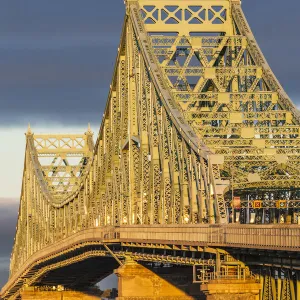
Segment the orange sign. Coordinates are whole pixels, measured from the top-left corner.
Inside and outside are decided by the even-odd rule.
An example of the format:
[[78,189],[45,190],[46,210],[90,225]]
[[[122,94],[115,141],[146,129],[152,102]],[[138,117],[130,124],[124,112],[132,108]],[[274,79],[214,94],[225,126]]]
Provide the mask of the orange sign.
[[260,200],[256,200],[254,201],[253,202],[253,208],[258,209],[262,208],[262,201]]

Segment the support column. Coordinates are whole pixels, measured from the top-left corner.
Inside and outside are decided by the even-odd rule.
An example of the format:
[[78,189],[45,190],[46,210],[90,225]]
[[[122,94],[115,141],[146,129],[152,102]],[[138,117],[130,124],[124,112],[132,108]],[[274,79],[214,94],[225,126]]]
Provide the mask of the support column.
[[281,298],[281,290],[282,282],[281,275],[281,271],[278,271],[277,287],[277,300],[280,300]]
[[[296,283],[297,281],[296,286],[296,291],[297,295],[296,299],[300,299],[300,272],[297,272],[296,279],[297,280]],[[300,216],[299,217],[300,219]]]
[[264,277],[261,273],[259,276],[260,282],[260,288],[259,299],[263,299],[264,285]]
[[232,280],[227,280],[212,280],[207,284],[201,285],[201,290],[206,296],[206,300],[221,300],[225,299],[236,300],[259,300],[260,296],[260,291],[261,287],[260,283],[255,283],[254,281]]
[[290,282],[290,292],[291,300],[296,300],[296,294],[294,282],[292,275],[292,272],[290,272],[290,280],[289,278]]
[[141,265],[130,259],[126,259],[126,261],[124,265],[115,270],[115,274],[119,277],[118,286],[118,300],[127,300],[132,299],[137,300],[141,299],[142,300],[146,299],[149,300],[167,299],[178,300],[190,300],[194,299],[194,298],[175,286],[145,267]]
[[271,276],[271,285],[273,298],[276,300],[277,296],[276,288],[276,284],[274,274]]

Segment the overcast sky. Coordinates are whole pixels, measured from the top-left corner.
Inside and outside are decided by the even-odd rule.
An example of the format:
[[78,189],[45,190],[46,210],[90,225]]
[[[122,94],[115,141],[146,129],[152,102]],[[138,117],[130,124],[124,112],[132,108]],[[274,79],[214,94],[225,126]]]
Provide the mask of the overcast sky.
[[[122,0],[28,0],[24,1],[14,0],[0,0],[0,163],[1,167],[0,178],[0,288],[6,280],[10,253],[15,230],[24,154],[24,133],[29,121],[35,132],[66,132],[73,131],[84,132],[88,122],[92,123],[94,130],[98,130],[105,104],[120,36],[124,13],[124,5]],[[299,39],[300,20],[299,16],[300,2],[296,0],[283,0],[243,0],[244,11],[259,43],[273,70],[290,96],[296,104],[300,104]]]

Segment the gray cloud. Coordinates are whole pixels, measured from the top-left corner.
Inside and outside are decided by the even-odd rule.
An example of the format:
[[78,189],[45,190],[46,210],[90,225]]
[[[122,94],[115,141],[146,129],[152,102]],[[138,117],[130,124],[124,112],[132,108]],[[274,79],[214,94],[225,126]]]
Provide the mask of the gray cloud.
[[1,291],[1,287],[7,282],[9,273],[9,257],[0,257],[0,289]]
[[298,51],[300,44],[298,39],[300,22],[298,11],[300,7],[299,1],[293,0],[284,3],[280,0],[266,1],[258,1],[260,0],[248,1],[242,1],[242,6],[248,21],[261,48],[277,78],[278,78],[285,89],[295,103],[300,104],[299,96],[300,92],[299,80],[300,76],[299,68]]
[[18,210],[19,204],[17,199],[0,198],[0,287],[4,285],[7,280],[8,276],[9,264],[10,260],[10,256],[12,249],[14,239],[17,220]]
[[78,125],[89,122],[99,124],[102,116],[109,88],[123,20],[124,10],[123,1],[107,1],[89,0],[86,4],[79,0],[48,1],[44,0],[29,0],[24,3],[16,0],[6,1],[0,1],[0,125],[19,125],[23,126],[29,121],[38,123],[40,119],[44,122],[59,122]]
[[[51,36],[58,36],[66,34],[75,36],[82,35],[88,35],[92,33],[105,33],[109,34],[120,30],[119,23],[121,22],[120,18],[123,14],[123,1],[117,0],[102,2],[95,0],[91,0],[83,3],[82,0],[64,0],[60,1],[56,0],[50,2],[46,0],[30,0],[28,1],[8,0],[1,1],[0,21],[1,23],[0,34],[12,36],[13,35],[28,35],[36,37]],[[110,26],[106,26],[108,21]]]
[[[91,0],[83,3],[82,0],[64,0],[60,1],[34,0],[21,1],[15,0],[2,0],[0,6],[0,125],[19,124],[23,127],[29,121],[38,123],[40,119],[46,122],[60,122],[68,124],[85,124],[89,122],[100,124],[107,96],[122,25],[124,12],[124,5],[122,0],[103,1]],[[254,0],[252,1],[242,1],[244,11],[260,45],[275,73],[292,98],[297,99],[300,93],[299,76],[298,42],[297,38],[300,21],[298,14],[300,3],[295,0],[289,1],[290,8],[288,13],[284,13],[281,0],[268,1]]]

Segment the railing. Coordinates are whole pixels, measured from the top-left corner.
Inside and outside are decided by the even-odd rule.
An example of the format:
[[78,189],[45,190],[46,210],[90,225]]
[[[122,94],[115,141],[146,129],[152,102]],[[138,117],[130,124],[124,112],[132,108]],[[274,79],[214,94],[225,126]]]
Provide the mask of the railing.
[[300,248],[300,226],[294,225],[225,225],[221,226],[211,225],[177,225],[179,226],[169,225],[136,226],[122,226],[116,229],[119,233],[120,241],[128,241],[144,243],[149,243],[153,242],[160,243],[179,244],[204,245],[232,246],[236,246],[245,248],[282,249],[296,250]]
[[197,276],[197,282],[206,283],[206,282],[210,282],[216,280],[227,280],[242,281],[246,281],[259,282],[259,277],[255,276],[253,273],[248,271],[244,269],[241,269],[240,272],[239,272],[232,274],[223,271],[219,272],[204,272],[198,275]]
[[256,228],[255,226],[250,228],[244,227],[236,228],[226,227],[224,231],[224,243],[229,244],[235,244],[250,245],[254,247],[261,247],[290,248],[300,248],[300,226],[282,226],[260,226]]

